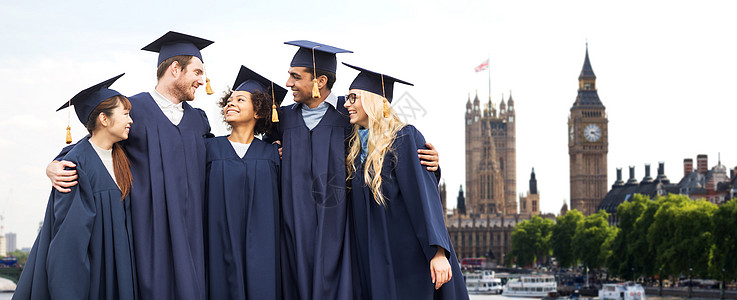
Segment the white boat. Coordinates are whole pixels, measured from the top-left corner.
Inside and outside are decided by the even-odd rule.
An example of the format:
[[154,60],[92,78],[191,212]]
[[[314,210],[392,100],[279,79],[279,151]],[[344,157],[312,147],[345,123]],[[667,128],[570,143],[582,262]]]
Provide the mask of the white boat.
[[557,292],[557,285],[554,276],[548,275],[523,275],[516,279],[510,279],[504,288],[503,294],[506,296],[515,297],[543,297],[548,296],[549,293],[553,292]]
[[474,271],[470,271],[463,274],[467,289],[470,294],[501,294],[503,285],[501,279],[495,277],[494,271],[486,270],[476,270]]
[[631,282],[625,282],[627,283],[607,284],[603,284],[602,289],[599,290],[599,300],[646,300],[645,291],[643,287],[639,284]]

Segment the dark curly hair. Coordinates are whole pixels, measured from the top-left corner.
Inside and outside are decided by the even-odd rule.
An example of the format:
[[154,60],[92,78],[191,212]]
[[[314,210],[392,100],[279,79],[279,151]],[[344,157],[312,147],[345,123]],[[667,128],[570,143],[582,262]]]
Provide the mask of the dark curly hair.
[[[269,132],[272,126],[272,100],[271,96],[263,92],[257,90],[251,94],[251,101],[255,115],[258,116],[254,129],[254,135],[263,134]],[[226,90],[217,105],[221,108],[221,113],[223,117],[223,121],[225,121],[225,116],[223,108],[227,105],[228,101],[234,91],[230,89]],[[230,130],[232,126],[228,125],[228,129]]]

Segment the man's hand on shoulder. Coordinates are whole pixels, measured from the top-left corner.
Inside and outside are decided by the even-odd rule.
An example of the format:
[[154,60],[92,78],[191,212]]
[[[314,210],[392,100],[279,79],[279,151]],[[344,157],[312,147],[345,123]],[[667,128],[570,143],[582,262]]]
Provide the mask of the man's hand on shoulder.
[[76,169],[67,170],[66,168],[75,168],[76,166],[73,162],[67,161],[61,160],[63,161],[53,161],[47,166],[46,170],[46,174],[51,181],[53,187],[60,192],[66,193],[71,191],[70,187],[71,187],[77,184],[77,179],[78,177]]
[[418,149],[418,155],[422,165],[426,166],[426,169],[433,172],[437,171],[439,167],[439,156],[438,152],[435,148],[431,143],[426,143],[425,146],[429,149]]

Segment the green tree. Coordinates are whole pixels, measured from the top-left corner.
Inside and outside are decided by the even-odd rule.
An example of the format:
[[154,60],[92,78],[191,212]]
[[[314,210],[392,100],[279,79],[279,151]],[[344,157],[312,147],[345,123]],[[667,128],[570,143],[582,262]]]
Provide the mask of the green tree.
[[584,266],[590,269],[597,269],[603,266],[606,258],[605,256],[606,252],[603,246],[611,237],[616,231],[609,226],[607,219],[609,214],[602,210],[586,217],[580,225],[573,239],[573,249],[576,256],[579,257]]
[[653,202],[648,196],[636,195],[633,201],[636,208],[634,214],[640,213],[631,229],[627,234],[627,254],[632,260],[633,264],[629,269],[634,268],[634,272],[626,271],[630,274],[634,273],[634,276],[642,275],[648,277],[652,276],[657,268],[655,266],[655,249],[651,243],[647,240],[647,234],[655,218],[655,214],[660,206],[660,202],[657,197]]
[[617,216],[619,220],[619,230],[609,245],[609,252],[606,258],[606,266],[611,274],[626,277],[631,277],[632,273],[630,270],[634,267],[634,257],[627,247],[631,243],[632,235],[636,222],[644,210],[644,205],[643,200],[648,201],[647,197],[637,194],[632,201],[623,202],[617,208]]
[[710,259],[710,272],[713,278],[718,278],[722,280],[729,280],[737,278],[737,198],[719,206],[713,217],[713,246]]
[[583,222],[584,216],[579,211],[574,209],[563,215],[557,217],[555,225],[553,227],[550,241],[553,255],[557,260],[560,267],[565,268],[577,265],[578,259],[575,255],[573,249],[573,238],[579,225]]
[[[660,204],[654,216],[654,220],[648,232],[648,242],[654,247],[656,255],[656,264],[663,267],[666,274],[673,275],[689,272],[695,276],[708,276],[709,255],[712,251],[712,218],[717,209],[716,205],[702,200],[692,201],[686,196],[672,194],[657,200]],[[688,269],[693,269],[692,273]]]
[[511,258],[516,259],[517,265],[522,266],[528,266],[550,255],[550,245],[549,243],[553,225],[553,220],[543,219],[538,216],[534,216],[530,220],[526,220],[516,225],[511,234],[512,243],[509,255]]

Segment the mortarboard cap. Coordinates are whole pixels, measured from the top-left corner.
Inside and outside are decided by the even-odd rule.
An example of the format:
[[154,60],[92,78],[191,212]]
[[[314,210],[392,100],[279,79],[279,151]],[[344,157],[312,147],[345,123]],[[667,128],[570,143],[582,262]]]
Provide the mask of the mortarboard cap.
[[395,78],[390,76],[375,72],[345,63],[342,63],[349,67],[360,71],[348,89],[358,89],[368,91],[382,96],[388,100],[391,103],[393,96],[393,87],[395,82],[413,86],[413,84]]
[[293,41],[285,42],[286,44],[300,47],[292,59],[290,66],[293,67],[307,67],[335,73],[337,69],[337,61],[335,53],[354,53],[351,51],[310,41],[302,40]]
[[245,91],[253,93],[257,90],[272,96],[272,122],[278,122],[278,115],[276,109],[277,106],[281,104],[287,93],[286,89],[271,81],[257,73],[242,65],[233,86],[235,91]]
[[234,84],[234,91],[247,91],[252,93],[258,90],[264,93],[269,93],[269,88],[274,87],[274,101],[280,104],[286,95],[288,91],[284,88],[242,65]]
[[165,60],[172,57],[182,55],[189,55],[198,57],[202,61],[204,62],[200,50],[208,46],[214,42],[212,41],[189,35],[171,31],[169,31],[158,39],[141,49],[142,50],[150,51],[159,53],[157,65],[158,66]]
[[77,115],[82,124],[86,124],[89,116],[96,107],[105,100],[111,97],[122,94],[109,88],[115,81],[124,75],[124,73],[97,84],[78,93],[59,108],[56,110],[58,111],[73,105]]

